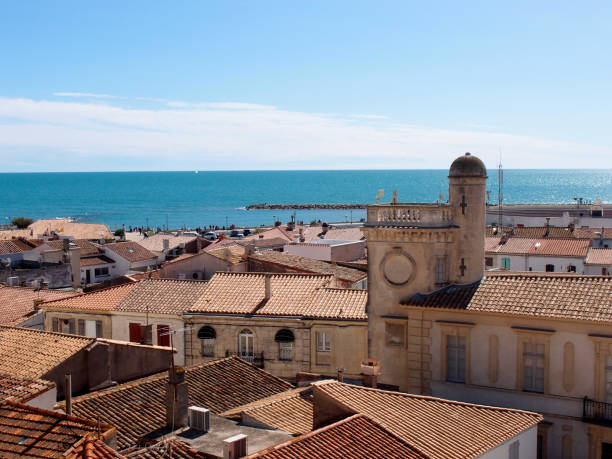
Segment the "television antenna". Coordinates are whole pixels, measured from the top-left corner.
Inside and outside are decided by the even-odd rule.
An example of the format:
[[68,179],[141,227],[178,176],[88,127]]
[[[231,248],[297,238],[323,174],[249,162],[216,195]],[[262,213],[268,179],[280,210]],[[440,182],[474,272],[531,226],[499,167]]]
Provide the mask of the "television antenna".
[[502,156],[501,151],[501,147],[499,153],[498,177],[498,224],[502,232],[504,227],[503,224],[503,169],[501,160]]

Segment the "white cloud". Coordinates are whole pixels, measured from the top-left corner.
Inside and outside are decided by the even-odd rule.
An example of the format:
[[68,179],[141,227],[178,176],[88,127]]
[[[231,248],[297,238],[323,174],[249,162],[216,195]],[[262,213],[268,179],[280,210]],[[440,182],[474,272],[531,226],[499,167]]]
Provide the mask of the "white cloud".
[[83,98],[107,99],[115,99],[116,96],[105,94],[84,93],[80,92],[54,92],[53,95],[60,97]]
[[373,124],[370,119],[346,115],[315,114],[284,110],[265,105],[234,103],[219,103],[163,105],[155,109],[130,108],[91,102],[34,100],[30,99],[0,98],[0,159],[7,170],[22,170],[14,157],[19,150],[19,160],[36,157],[36,170],[100,170],[283,169],[418,168],[446,168],[452,159],[466,151],[477,154],[491,167],[495,167],[500,145],[504,153],[504,166],[508,168],[597,167],[612,153],[612,148],[536,137],[470,129],[458,130],[396,123],[380,118]]
[[353,118],[364,119],[381,120],[385,120],[389,119],[389,117],[380,115],[362,114],[350,114],[349,117]]

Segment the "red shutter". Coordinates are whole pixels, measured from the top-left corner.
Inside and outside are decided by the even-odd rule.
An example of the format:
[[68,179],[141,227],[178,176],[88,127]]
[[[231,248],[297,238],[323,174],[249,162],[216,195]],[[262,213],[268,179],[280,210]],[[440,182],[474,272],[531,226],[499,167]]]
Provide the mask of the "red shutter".
[[129,323],[129,338],[130,342],[137,343],[141,343],[142,339],[141,326],[141,324],[137,323]]
[[167,325],[157,325],[157,345],[162,346],[170,346],[170,337],[168,333],[170,329],[171,328]]

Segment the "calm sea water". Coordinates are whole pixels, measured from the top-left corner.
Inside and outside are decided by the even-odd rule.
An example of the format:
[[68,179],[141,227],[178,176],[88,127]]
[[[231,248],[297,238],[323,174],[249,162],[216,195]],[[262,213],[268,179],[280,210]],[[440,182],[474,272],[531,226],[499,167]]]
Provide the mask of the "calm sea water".
[[[243,226],[270,225],[277,219],[287,222],[294,211],[248,211],[243,208],[251,203],[374,203],[378,189],[384,189],[385,201],[389,201],[393,190],[398,190],[400,202],[434,202],[441,192],[448,196],[447,170],[384,170],[379,171],[265,171],[245,172],[145,172],[73,173],[0,173],[0,219],[4,223],[16,216],[40,218],[71,217],[83,222],[102,222],[113,228],[124,225],[166,226],[166,220],[171,228],[234,224]],[[612,202],[612,170],[505,170],[504,175],[504,202],[509,203],[552,203],[573,202],[574,197]],[[296,211],[296,220],[356,221],[365,216],[365,211],[331,211]],[[488,186],[492,203],[497,201],[497,171],[491,170]]]

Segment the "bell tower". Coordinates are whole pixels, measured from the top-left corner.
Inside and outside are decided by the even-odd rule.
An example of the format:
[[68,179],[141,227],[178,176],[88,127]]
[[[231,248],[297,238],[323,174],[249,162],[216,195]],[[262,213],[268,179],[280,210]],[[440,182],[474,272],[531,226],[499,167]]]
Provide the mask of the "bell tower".
[[367,241],[368,255],[368,333],[369,357],[381,361],[380,382],[399,386],[400,390],[427,394],[429,369],[426,355],[429,348],[428,330],[422,312],[402,305],[416,294],[425,295],[454,284],[471,284],[481,279],[484,273],[485,202],[486,194],[486,168],[480,159],[467,153],[453,162],[449,171],[449,203],[399,203],[395,197],[391,203],[372,205],[367,207],[367,222],[364,229]]

